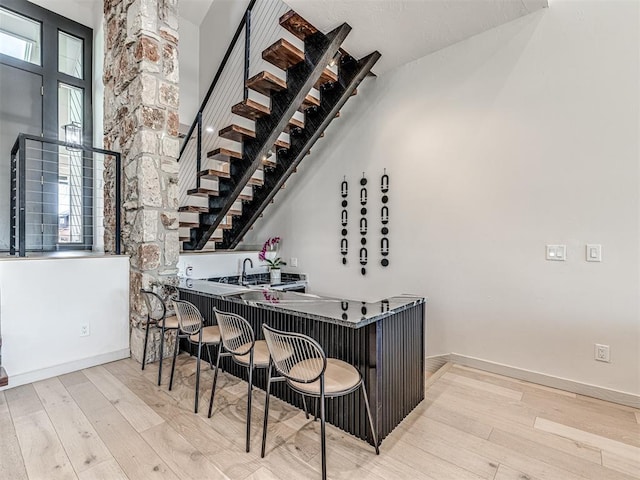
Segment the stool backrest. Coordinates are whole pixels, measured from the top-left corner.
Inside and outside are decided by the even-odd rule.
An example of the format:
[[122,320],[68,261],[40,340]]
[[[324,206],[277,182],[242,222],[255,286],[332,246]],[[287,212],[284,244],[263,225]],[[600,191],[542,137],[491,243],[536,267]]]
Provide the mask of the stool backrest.
[[288,380],[301,383],[311,383],[317,380],[324,372],[326,368],[326,356],[321,346],[313,338],[298,333],[278,331],[263,323],[263,331],[267,345],[273,364],[278,372]]
[[255,335],[253,329],[246,319],[236,314],[226,312],[222,312],[214,308],[215,313],[223,345],[228,352],[237,355],[244,355],[250,352],[255,343]]
[[203,322],[203,318],[197,307],[191,303],[183,300],[172,300],[176,316],[177,316],[180,330],[185,333],[191,335],[198,334],[202,328]]
[[148,322],[157,322],[165,318],[166,312],[166,306],[164,302],[160,296],[154,292],[141,289],[141,293],[145,303],[147,310]]

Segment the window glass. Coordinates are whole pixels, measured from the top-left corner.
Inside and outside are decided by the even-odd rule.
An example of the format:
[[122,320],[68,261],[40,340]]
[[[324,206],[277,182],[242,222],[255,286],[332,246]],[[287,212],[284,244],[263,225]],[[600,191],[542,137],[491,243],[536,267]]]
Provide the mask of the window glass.
[[58,34],[58,68],[59,72],[79,78],[83,78],[83,43],[81,39],[60,31]]
[[5,55],[37,65],[41,65],[40,57],[41,37],[41,25],[37,22],[0,7],[0,53]]
[[[58,158],[58,242],[63,243],[78,243],[83,241],[83,154],[81,150],[67,147],[60,147]],[[83,114],[83,89],[60,83],[58,91],[58,111],[59,139],[76,144],[82,144]]]

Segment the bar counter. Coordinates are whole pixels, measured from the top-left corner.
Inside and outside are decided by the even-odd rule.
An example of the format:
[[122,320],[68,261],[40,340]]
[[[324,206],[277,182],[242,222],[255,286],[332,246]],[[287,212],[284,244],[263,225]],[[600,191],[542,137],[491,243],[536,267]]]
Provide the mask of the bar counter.
[[[328,357],[338,358],[354,365],[363,376],[371,404],[373,419],[380,442],[424,399],[425,298],[408,295],[390,297],[377,302],[366,302],[290,292],[275,291],[267,288],[249,288],[206,281],[186,279],[180,282],[179,297],[193,303],[200,309],[207,325],[215,324],[213,308],[242,315],[251,324],[258,339],[263,338],[261,326],[265,323],[277,329],[302,333],[318,341]],[[328,422],[372,444],[363,400],[358,391],[346,396],[327,400],[326,417]],[[283,383],[272,384],[272,394],[302,409],[302,398]],[[235,364],[228,357],[222,360],[223,370],[247,381],[246,369]],[[256,370],[253,384],[262,389],[266,388],[266,370]]]

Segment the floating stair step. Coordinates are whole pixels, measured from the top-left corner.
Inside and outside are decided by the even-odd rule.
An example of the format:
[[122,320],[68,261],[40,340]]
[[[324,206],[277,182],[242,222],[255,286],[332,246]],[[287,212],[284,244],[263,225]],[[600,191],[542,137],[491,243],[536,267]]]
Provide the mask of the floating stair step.
[[194,196],[203,197],[218,196],[219,192],[215,190],[207,189],[208,188],[198,187],[200,188],[191,189],[187,191],[187,194],[190,195]]
[[246,201],[252,201],[253,199],[253,195],[245,194],[246,193],[241,193],[238,197],[239,200]]
[[[286,70],[292,66],[304,61],[304,52],[286,40],[282,38],[263,51],[262,58],[281,69]],[[323,84],[329,82],[336,82],[338,79],[338,75],[327,67],[322,73],[318,81],[316,82],[315,87],[318,88]]]
[[272,64],[283,70],[286,70],[292,66],[304,61],[304,52],[286,40],[284,39],[280,39],[263,51],[262,58]]
[[242,159],[242,153],[228,149],[222,148],[218,148],[208,152],[207,156],[208,158],[220,161],[224,161],[228,162],[232,159]]
[[233,207],[228,211],[228,215],[234,216],[238,216],[242,215],[242,210],[238,208]]
[[292,129],[297,128],[303,129],[304,127],[304,122],[294,117],[292,117],[289,121],[288,125],[286,126],[284,132],[289,134]]
[[331,83],[336,82],[337,82],[338,78],[338,75],[331,70],[327,68],[325,68],[321,75],[319,80],[315,83],[315,88],[319,89],[321,85],[331,82]]
[[309,36],[318,32],[318,30],[297,13],[292,10],[290,10],[282,15],[279,20],[280,25],[295,36],[304,41]]
[[179,227],[188,228],[197,228],[201,225],[199,223],[195,222],[181,222],[183,221],[179,222]]
[[267,158],[262,160],[261,162],[263,166],[274,168],[278,165],[277,164],[272,158],[274,157],[267,157]]
[[208,207],[189,205],[187,206],[182,206],[178,208],[178,212],[197,213],[206,213],[209,211]]
[[275,141],[275,146],[280,148],[289,149],[291,145],[290,144],[290,143],[284,140],[280,139],[279,139]]
[[246,139],[252,139],[256,137],[256,132],[248,129],[235,124],[233,124],[224,128],[219,131],[219,135],[220,137],[239,142],[241,142]]
[[260,103],[250,99],[248,99],[233,106],[231,110],[234,114],[238,115],[251,120],[256,120],[259,118],[270,115],[270,108]]
[[230,173],[223,170],[217,169],[208,169],[199,172],[198,175],[200,178],[207,179],[212,179],[214,180],[218,178],[230,178]]
[[264,95],[270,96],[271,92],[278,92],[286,89],[286,81],[281,79],[269,72],[264,71],[247,80],[247,87]]
[[257,186],[261,186],[264,185],[264,180],[263,178],[255,177],[251,177],[247,183],[247,185]]
[[320,105],[320,100],[313,96],[309,94],[308,94],[301,105],[299,110],[303,112],[307,109],[311,107],[316,107]]
[[189,236],[179,236],[179,241],[182,242],[187,242],[191,240],[191,237]]

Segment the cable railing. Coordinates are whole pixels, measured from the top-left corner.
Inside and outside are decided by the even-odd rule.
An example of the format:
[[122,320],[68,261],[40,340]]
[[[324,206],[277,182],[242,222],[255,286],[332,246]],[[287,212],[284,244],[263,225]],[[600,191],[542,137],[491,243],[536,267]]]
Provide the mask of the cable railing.
[[[99,252],[107,250],[117,254],[121,253],[121,153],[27,134],[19,134],[11,151],[10,207],[8,212],[0,213],[0,217],[8,216],[1,223],[5,226],[0,232],[0,248],[8,248],[11,255],[26,256],[27,252],[48,252],[70,250],[81,250]],[[105,216],[107,210],[114,214]]]
[[278,76],[284,74],[262,59],[262,50],[282,37],[283,31],[278,22],[279,18],[291,8],[279,0],[260,1],[251,0],[228,48],[181,147],[179,162],[179,199],[180,205],[188,204],[188,190],[201,187],[198,172],[206,168],[209,163],[206,153],[219,147],[237,149],[235,142],[218,137],[218,131],[234,122],[249,127],[245,118],[236,118],[230,110],[233,105],[251,97],[269,106],[269,99],[247,89],[246,84],[247,79],[263,70],[269,70]]

